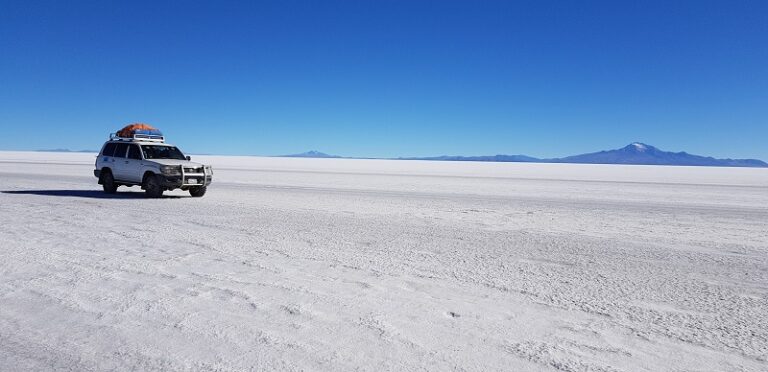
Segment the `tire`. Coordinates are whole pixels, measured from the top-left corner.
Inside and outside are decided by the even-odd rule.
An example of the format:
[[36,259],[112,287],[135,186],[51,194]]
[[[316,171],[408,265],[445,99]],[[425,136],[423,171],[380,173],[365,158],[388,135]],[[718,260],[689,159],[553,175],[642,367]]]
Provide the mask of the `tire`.
[[102,176],[101,182],[103,187],[104,192],[108,194],[112,194],[116,193],[118,187],[111,172],[110,171],[106,171]]
[[158,198],[162,196],[164,190],[163,189],[159,177],[156,175],[146,175],[143,186],[144,187],[146,196],[150,198]]
[[189,189],[189,192],[192,197],[200,197],[204,196],[207,190],[207,186],[199,186],[197,187],[193,187]]

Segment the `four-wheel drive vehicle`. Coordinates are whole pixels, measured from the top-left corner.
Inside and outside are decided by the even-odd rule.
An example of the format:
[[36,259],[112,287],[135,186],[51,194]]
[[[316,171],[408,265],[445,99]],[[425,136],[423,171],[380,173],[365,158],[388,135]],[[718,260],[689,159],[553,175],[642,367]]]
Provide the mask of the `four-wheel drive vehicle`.
[[116,193],[118,186],[132,186],[137,185],[144,189],[148,197],[160,197],[164,191],[177,189],[188,190],[192,197],[201,197],[206,193],[207,187],[211,182],[213,173],[211,166],[193,162],[189,156],[185,156],[177,147],[166,143],[161,133],[155,129],[141,124],[141,128],[132,130],[129,125],[119,132],[110,135],[110,139],[104,144],[96,160],[94,174],[106,193]]

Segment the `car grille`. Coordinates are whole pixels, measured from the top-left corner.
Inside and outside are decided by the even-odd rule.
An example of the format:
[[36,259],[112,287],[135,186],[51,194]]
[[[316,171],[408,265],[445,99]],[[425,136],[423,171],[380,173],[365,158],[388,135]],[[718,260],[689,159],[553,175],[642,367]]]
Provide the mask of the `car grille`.
[[203,168],[201,167],[197,168],[189,167],[184,167],[184,172],[187,173],[203,173]]

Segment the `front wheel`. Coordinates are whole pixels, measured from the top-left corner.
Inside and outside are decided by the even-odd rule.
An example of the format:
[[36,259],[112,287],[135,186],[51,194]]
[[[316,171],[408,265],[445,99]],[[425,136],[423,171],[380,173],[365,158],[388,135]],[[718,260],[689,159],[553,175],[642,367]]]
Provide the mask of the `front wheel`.
[[161,197],[164,191],[159,180],[159,176],[150,174],[145,177],[144,186],[146,196],[150,198],[157,198]]
[[111,172],[108,171],[103,174],[102,179],[102,184],[104,192],[108,194],[112,194],[116,193],[118,187],[115,183],[114,178]]
[[199,186],[197,187],[193,187],[189,189],[189,192],[192,197],[201,197],[205,194],[207,190],[207,186]]

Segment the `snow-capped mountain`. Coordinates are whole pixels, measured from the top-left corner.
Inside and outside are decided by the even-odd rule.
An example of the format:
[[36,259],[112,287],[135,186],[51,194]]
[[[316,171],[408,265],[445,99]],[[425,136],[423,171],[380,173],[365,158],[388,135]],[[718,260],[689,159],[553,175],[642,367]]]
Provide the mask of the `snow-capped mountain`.
[[690,154],[685,152],[670,152],[661,150],[653,146],[638,142],[636,142],[619,149],[578,155],[561,158],[541,160],[546,162],[569,163],[608,164],[665,165],[696,166],[718,166],[741,167],[764,167],[768,166],[765,162],[754,159],[718,159],[711,157]]

